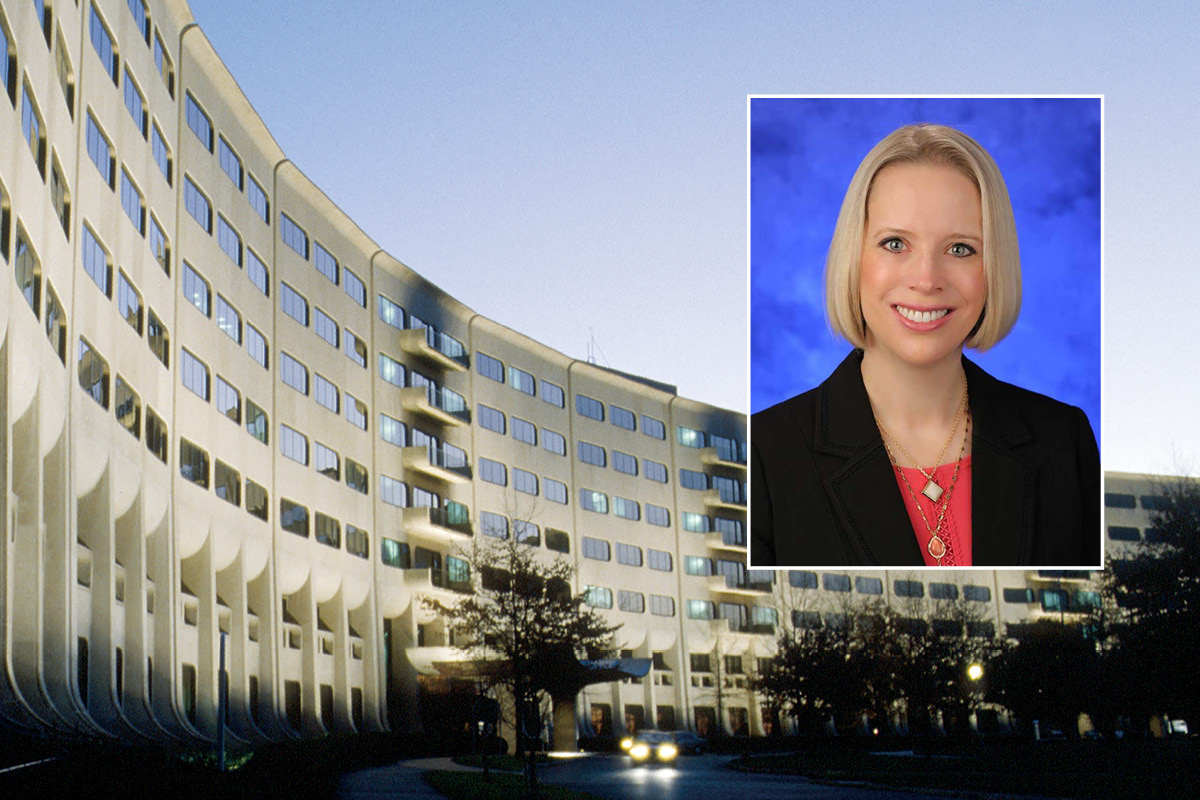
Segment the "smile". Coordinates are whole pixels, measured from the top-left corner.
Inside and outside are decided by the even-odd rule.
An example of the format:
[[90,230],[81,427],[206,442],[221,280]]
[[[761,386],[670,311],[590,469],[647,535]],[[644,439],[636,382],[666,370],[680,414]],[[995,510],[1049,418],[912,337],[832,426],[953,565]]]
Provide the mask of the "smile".
[[939,320],[950,313],[950,309],[923,310],[918,310],[899,305],[893,306],[901,316],[910,321],[916,323],[929,323]]

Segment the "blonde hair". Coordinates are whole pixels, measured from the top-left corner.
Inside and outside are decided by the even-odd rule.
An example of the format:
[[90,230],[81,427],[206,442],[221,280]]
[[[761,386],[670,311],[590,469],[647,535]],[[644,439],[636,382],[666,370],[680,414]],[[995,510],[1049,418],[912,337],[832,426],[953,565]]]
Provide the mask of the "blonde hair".
[[826,312],[832,330],[857,348],[865,347],[866,329],[861,307],[859,271],[868,200],[875,176],[886,166],[897,164],[931,164],[955,168],[971,179],[980,192],[983,242],[982,253],[988,295],[982,315],[963,345],[981,351],[994,346],[1010,332],[1019,314],[1021,302],[1021,282],[1019,249],[1011,204],[1001,173],[990,155],[975,140],[960,131],[943,125],[916,124],[900,127],[875,145],[861,162],[845,194],[828,253],[825,271]]

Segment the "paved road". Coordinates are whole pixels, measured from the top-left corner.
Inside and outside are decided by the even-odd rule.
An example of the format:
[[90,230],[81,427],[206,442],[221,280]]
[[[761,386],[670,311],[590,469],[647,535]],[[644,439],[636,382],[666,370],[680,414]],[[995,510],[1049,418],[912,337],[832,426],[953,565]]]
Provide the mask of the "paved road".
[[[674,767],[629,767],[626,757],[591,755],[562,760],[539,770],[539,781],[585,790],[599,797],[617,800],[648,798],[655,800],[695,800],[702,797],[731,797],[740,800],[778,800],[783,797],[810,800],[945,800],[945,795],[892,791],[850,786],[831,786],[809,782],[803,778],[742,773],[724,767],[731,757],[716,756],[682,757]],[[385,798],[437,798],[437,794],[426,786],[420,776],[423,770],[461,768],[451,765],[448,759],[429,759],[399,763],[391,766],[352,773],[342,778],[338,796],[341,800],[381,800]]]

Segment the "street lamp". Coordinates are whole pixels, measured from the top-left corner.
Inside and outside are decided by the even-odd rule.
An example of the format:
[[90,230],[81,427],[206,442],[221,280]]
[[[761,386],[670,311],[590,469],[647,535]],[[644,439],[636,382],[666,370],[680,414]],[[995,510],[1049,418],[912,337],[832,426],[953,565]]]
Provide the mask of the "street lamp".
[[984,672],[982,665],[977,663],[973,663],[968,666],[967,675],[970,680],[977,683],[983,676]]

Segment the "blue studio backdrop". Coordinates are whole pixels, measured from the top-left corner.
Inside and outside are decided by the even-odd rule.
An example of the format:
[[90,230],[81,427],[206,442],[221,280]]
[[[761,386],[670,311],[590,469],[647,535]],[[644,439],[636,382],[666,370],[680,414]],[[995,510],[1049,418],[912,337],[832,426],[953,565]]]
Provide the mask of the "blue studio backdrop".
[[848,353],[851,346],[832,335],[824,311],[823,267],[843,196],[860,161],[879,140],[905,123],[928,122],[954,126],[976,139],[998,163],[1012,201],[1020,247],[1023,287],[1022,312],[1011,334],[985,354],[967,350],[967,356],[997,378],[1083,408],[1100,440],[1101,310],[1101,100],[1091,98],[751,98],[750,107],[751,412],[756,412],[819,385]]

